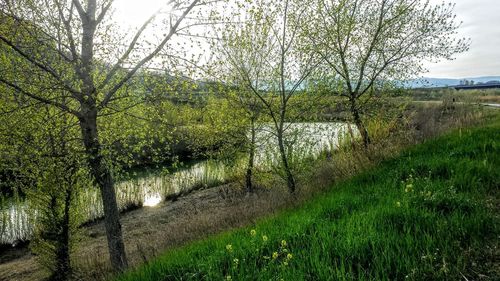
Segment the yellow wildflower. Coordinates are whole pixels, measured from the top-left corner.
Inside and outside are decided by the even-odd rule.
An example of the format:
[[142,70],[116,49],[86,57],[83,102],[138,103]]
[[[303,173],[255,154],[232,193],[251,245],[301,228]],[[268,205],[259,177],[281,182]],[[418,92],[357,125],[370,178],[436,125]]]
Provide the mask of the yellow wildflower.
[[257,235],[256,234],[256,230],[254,229],[253,229],[250,231],[250,235],[253,236]]
[[239,263],[239,259],[235,258],[234,260],[233,258],[233,263],[236,265],[240,264]]
[[262,239],[265,243],[268,239],[269,238],[265,235],[264,236],[263,234]]
[[287,254],[287,259],[289,260],[293,258],[293,255],[290,253]]
[[226,278],[226,280],[232,280],[232,277],[229,275],[227,275]]
[[274,259],[278,258],[278,253],[277,252],[273,252],[272,257]]
[[287,245],[287,244],[286,240],[282,240],[281,242],[281,246],[284,247],[288,246]]
[[233,249],[231,244],[227,244],[229,245],[226,245],[226,249],[228,252],[232,252]]
[[396,202],[396,206],[399,207],[401,207],[401,202],[397,201],[399,202]]

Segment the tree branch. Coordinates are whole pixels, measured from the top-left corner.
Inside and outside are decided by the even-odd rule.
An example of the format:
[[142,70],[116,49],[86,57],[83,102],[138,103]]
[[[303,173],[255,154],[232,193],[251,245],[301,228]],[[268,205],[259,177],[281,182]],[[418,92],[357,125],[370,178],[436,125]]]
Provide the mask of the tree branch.
[[152,59],[155,55],[159,53],[175,33],[178,27],[183,20],[189,13],[197,4],[201,0],[194,0],[177,20],[173,26],[171,27],[169,32],[162,42],[158,45],[156,49],[137,63],[135,67],[130,71],[128,72],[126,76],[121,79],[110,91],[109,90],[100,104],[101,108],[106,106],[111,98],[136,72],[146,63]]
[[65,87],[65,89],[74,94],[78,95],[80,93],[74,89],[63,80],[54,70],[49,67],[42,64],[31,57],[20,49],[12,42],[0,34],[0,40],[2,41],[25,59],[43,71],[47,73],[54,78],[59,82]]
[[142,33],[151,22],[156,16],[159,10],[153,14],[141,27],[137,32],[125,52],[119,59],[110,71],[109,71],[104,80],[97,88],[97,90],[102,90],[110,81],[114,76],[119,69],[120,69],[120,65],[125,61],[133,50],[138,40]]
[[81,117],[80,113],[72,109],[65,105],[39,96],[26,91],[17,85],[4,79],[0,76],[0,82],[1,82],[18,92],[24,95],[36,100],[45,104],[52,105],[66,112],[70,113],[79,118]]

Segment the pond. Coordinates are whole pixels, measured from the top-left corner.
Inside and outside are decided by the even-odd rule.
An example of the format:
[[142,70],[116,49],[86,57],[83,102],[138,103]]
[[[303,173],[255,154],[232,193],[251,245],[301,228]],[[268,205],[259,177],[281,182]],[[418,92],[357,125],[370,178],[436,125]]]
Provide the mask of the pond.
[[[229,169],[233,172],[234,166],[229,167],[223,162],[212,160],[205,160],[190,165],[184,168],[168,174],[156,172],[129,180],[120,182],[115,185],[119,208],[123,210],[130,206],[154,207],[170,196],[191,190],[200,187],[212,186],[224,182],[228,175]],[[290,157],[302,158],[318,156],[322,151],[335,149],[341,140],[352,133],[357,134],[354,128],[345,123],[290,123],[286,125],[285,142],[288,147],[293,147],[289,151]],[[36,220],[36,213],[29,211],[27,202],[10,202],[0,213],[0,244],[11,244],[21,240],[29,240]],[[273,133],[272,126],[268,124],[263,124],[257,130],[256,165],[265,168],[271,168],[279,164],[278,152],[276,146],[277,141]],[[79,211],[88,222],[104,216],[100,192],[94,188],[90,188],[79,194]]]

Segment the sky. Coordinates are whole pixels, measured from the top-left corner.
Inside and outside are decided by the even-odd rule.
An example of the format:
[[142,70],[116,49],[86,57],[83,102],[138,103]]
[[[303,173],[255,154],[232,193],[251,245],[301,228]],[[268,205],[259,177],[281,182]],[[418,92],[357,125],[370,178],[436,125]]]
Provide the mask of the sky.
[[[448,0],[445,2],[452,2],[456,3],[455,11],[457,15],[457,21],[462,21],[463,23],[458,31],[458,36],[472,39],[469,52],[456,55],[454,60],[450,61],[443,61],[436,63],[426,63],[425,65],[429,72],[422,75],[426,77],[441,78],[469,78],[483,76],[500,76],[500,0]],[[137,27],[142,23],[163,4],[166,0],[115,0],[115,8],[114,17],[124,28]],[[443,0],[429,0],[433,3],[438,4],[443,2]]]
[[[500,0],[453,0],[456,4],[455,13],[456,11],[458,21],[464,21],[458,32],[460,37],[467,37],[471,39],[470,51],[457,55],[453,61],[445,61],[435,64],[426,64],[430,72],[425,74],[426,77],[447,78],[460,78],[484,76],[500,76]],[[441,0],[430,0],[434,3],[441,3]]]
[[113,17],[118,23],[127,27],[136,27],[141,25],[146,20],[166,2],[166,0],[115,0],[114,4],[114,12]]

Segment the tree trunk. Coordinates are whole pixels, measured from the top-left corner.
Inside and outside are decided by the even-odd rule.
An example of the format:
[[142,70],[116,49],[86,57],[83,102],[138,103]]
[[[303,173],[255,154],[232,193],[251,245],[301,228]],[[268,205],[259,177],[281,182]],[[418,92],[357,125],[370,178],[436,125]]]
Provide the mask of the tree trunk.
[[251,122],[251,137],[249,151],[249,158],[247,166],[246,177],[246,189],[248,193],[252,193],[253,191],[252,176],[254,166],[255,150],[256,134],[255,121],[252,117]]
[[287,182],[287,186],[289,190],[290,193],[295,193],[296,188],[295,181],[295,180],[289,166],[288,158],[287,158],[283,137],[283,126],[280,127],[278,134],[278,143],[281,159]]
[[104,211],[104,218],[109,251],[112,267],[118,271],[122,271],[128,267],[120,222],[120,215],[117,203],[113,179],[110,171],[104,162],[101,153],[101,148],[98,137],[97,124],[97,110],[94,106],[82,110],[83,116],[80,120],[80,124],[85,148],[90,168],[91,173],[100,190],[102,198]]
[[357,107],[355,98],[351,98],[350,100],[351,106],[351,112],[355,124],[362,137],[363,144],[365,149],[369,147],[368,146],[371,142],[368,132],[362,121],[360,117],[359,111]]
[[62,240],[58,241],[57,240],[58,246],[56,250],[56,258],[57,268],[50,278],[50,280],[59,281],[64,281],[68,280],[71,273],[71,268],[69,247],[70,241],[70,212],[72,201],[73,200],[72,195],[71,186],[67,186],[65,189],[64,204],[64,211],[62,220],[61,225],[61,232],[59,238]]
[[[57,195],[52,195],[51,202],[49,209],[53,214],[50,223],[54,223],[53,227],[56,233],[49,240],[41,238],[54,246],[55,266],[52,270],[49,280],[54,281],[64,281],[68,280],[71,273],[70,252],[70,213],[72,201],[72,189],[74,185],[71,179],[75,173],[70,164],[63,161],[56,164],[62,166],[61,170],[55,169],[56,182],[58,182],[61,190],[57,190]],[[58,153],[58,149],[55,143],[55,138],[51,131],[49,131],[49,142],[51,150],[51,156],[55,158]],[[61,146],[60,150],[62,155],[67,155],[67,154],[64,131],[59,142]],[[58,215],[59,204],[62,204],[63,208],[62,218]],[[63,179],[59,178],[59,171],[63,170]],[[61,201],[58,200],[59,192],[63,192]],[[49,109],[45,107],[47,114],[49,114]],[[52,125],[57,126],[55,120]],[[64,120],[66,121],[66,115],[63,115]]]
[[94,39],[97,23],[95,18],[96,12],[96,0],[88,0],[86,14],[82,19],[82,38],[81,65],[77,68],[82,84],[82,91],[84,98],[81,102],[81,110],[80,123],[84,144],[90,167],[90,171],[100,190],[102,197],[105,220],[105,226],[111,263],[115,271],[123,271],[127,266],[126,254],[122,236],[121,225],[119,219],[119,214],[114,187],[113,179],[110,171],[103,160],[100,143],[98,137],[97,122],[96,91],[93,79]]

